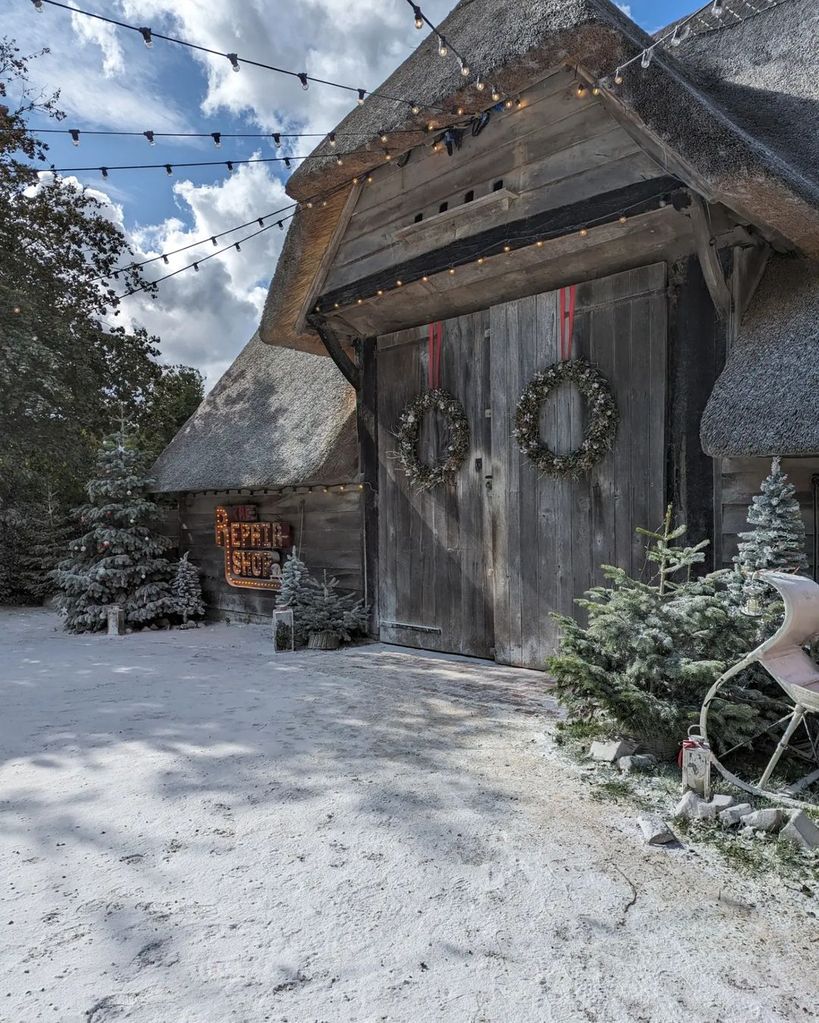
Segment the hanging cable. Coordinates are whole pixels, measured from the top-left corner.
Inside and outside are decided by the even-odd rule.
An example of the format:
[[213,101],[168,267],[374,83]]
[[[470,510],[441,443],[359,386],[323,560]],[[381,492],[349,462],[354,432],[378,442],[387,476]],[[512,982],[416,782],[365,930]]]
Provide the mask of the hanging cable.
[[[294,160],[328,159],[327,154],[312,154],[303,156],[261,157],[215,161],[200,161],[131,165],[116,165],[49,168],[40,168],[31,166],[27,168],[38,174],[57,173],[75,173],[95,171],[101,172],[104,178],[108,176],[108,172],[118,170],[141,170],[164,169],[169,176],[177,169],[197,167],[205,167],[220,166],[232,170],[236,165],[280,162],[289,167]],[[359,155],[355,152],[338,154],[337,161],[346,156]]]
[[[743,3],[750,12],[743,18],[729,4],[732,0],[709,0],[704,5],[672,25],[674,26],[654,40],[651,44],[617,67],[613,74],[601,77],[598,82],[599,88],[610,88],[611,84],[619,86],[623,83],[625,70],[639,61],[643,69],[649,69],[657,48],[667,44],[674,48],[680,47],[687,39],[723,28],[728,26],[722,19],[728,14],[734,19],[730,24],[735,25],[773,9],[782,4],[794,0],[755,0],[754,4],[746,0],[735,0],[735,3]],[[695,26],[695,22],[702,27],[698,32]]]
[[150,289],[162,282],[190,269],[194,269],[197,273],[201,264],[222,254],[230,249],[238,249],[239,245],[264,233],[275,226],[281,226],[284,220],[292,218],[295,214],[294,212],[274,223],[266,226],[240,239],[239,242],[231,243],[218,250],[200,258],[184,266],[142,286],[135,288],[116,296],[119,300]]
[[414,100],[393,96],[378,90],[368,90],[280,67],[242,57],[234,52],[224,52],[172,36],[159,33],[150,28],[137,26],[100,14],[84,10],[56,0],[42,0],[34,6],[40,10],[43,3],[69,12],[73,15],[82,15],[141,35],[147,47],[151,48],[154,40],[161,40],[214,56],[222,57],[229,61],[233,70],[238,72],[243,65],[267,70],[299,80],[306,90],[311,82],[319,84],[389,102],[398,103],[414,108],[416,104]]
[[[216,131],[194,132],[172,132],[124,130],[69,129],[26,126],[28,131],[36,135],[47,134],[68,135],[74,144],[79,144],[79,136],[145,137],[151,145],[156,140],[163,138],[189,138],[214,139],[217,135],[221,140],[230,139],[271,139],[278,146],[282,138],[364,138],[371,138],[372,132],[283,132],[232,132]],[[415,135],[419,129],[390,130],[389,135]],[[17,132],[19,129],[0,127],[0,134]],[[74,142],[75,133],[78,139]]]
[[426,24],[436,36],[439,55],[443,58],[447,56],[450,51],[455,57],[459,65],[461,76],[468,77],[471,73],[471,69],[466,58],[438,29],[426,16],[419,5],[410,0],[405,0],[413,10],[416,28],[421,30]]

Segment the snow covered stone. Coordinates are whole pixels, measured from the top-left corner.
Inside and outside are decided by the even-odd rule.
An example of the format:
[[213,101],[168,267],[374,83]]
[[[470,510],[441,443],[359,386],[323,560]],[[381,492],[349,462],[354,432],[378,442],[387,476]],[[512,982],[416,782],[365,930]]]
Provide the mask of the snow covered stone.
[[721,811],[718,816],[720,821],[723,826],[730,827],[740,823],[749,814],[754,811],[750,803],[742,803],[731,806]]
[[589,751],[589,755],[592,759],[603,762],[614,763],[623,757],[630,755],[634,750],[634,745],[623,740],[613,740],[615,741],[604,742],[596,741],[592,743]]
[[621,757],[617,760],[617,765],[620,771],[627,774],[633,771],[650,771],[656,766],[657,760],[655,756],[651,754],[635,754]]
[[819,848],[819,828],[809,816],[801,809],[791,815],[790,819],[780,832],[780,837],[804,849],[811,850]]
[[671,830],[662,818],[654,814],[641,814],[638,818],[638,824],[645,840],[648,845],[663,845],[676,841],[676,836]]
[[727,809],[736,805],[736,799],[731,795],[718,793],[712,797],[711,802],[716,808],[718,814]]
[[778,808],[766,808],[749,813],[742,818],[742,823],[744,827],[752,829],[756,831],[771,832],[777,831],[781,826],[785,819],[785,811]]
[[694,792],[690,790],[683,795],[674,812],[674,816],[679,818],[692,819],[695,817],[697,809],[704,801]]

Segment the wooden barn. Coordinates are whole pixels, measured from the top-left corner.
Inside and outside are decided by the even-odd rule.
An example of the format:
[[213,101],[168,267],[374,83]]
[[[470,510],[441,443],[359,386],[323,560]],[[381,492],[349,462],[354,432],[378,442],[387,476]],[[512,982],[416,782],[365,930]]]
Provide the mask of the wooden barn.
[[269,620],[274,606],[281,562],[294,543],[313,572],[334,575],[344,590],[363,591],[361,533],[363,487],[358,478],[355,393],[327,358],[263,344],[256,334],[160,457],[153,468],[154,492],[176,496],[176,510],[168,527],[178,538],[180,552],[190,551],[190,559],[201,568],[203,593],[210,615],[244,620]]
[[[336,368],[356,394],[364,561],[361,570],[380,639],[539,668],[557,639],[550,611],[572,612],[574,598],[598,579],[603,562],[640,572],[644,555],[635,527],[659,525],[669,500],[696,538],[711,537],[711,565],[729,560],[749,500],[767,470],[769,455],[781,454],[797,482],[813,538],[819,454],[817,331],[819,232],[819,11],[796,2],[726,0],[679,32],[680,45],[658,44],[608,0],[462,0],[439,28],[442,37],[468,61],[468,75],[432,35],[318,147],[287,182],[299,204],[269,293],[259,334],[272,350],[306,353]],[[255,443],[290,444],[277,425],[253,417]],[[242,436],[242,412],[225,405],[229,437]],[[315,402],[334,415],[329,373]],[[204,470],[184,490],[217,486]],[[177,474],[187,461],[184,436],[174,462]],[[234,447],[226,461],[239,465],[243,454]]]

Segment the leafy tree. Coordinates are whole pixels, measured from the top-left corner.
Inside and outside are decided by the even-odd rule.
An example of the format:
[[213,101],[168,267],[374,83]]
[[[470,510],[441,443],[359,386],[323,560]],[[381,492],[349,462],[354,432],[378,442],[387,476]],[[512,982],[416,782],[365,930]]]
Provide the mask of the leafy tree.
[[[0,436],[0,500],[6,540],[24,548],[3,554],[7,563],[30,549],[20,531],[26,522],[43,523],[50,517],[49,506],[67,508],[80,501],[100,443],[125,418],[138,432],[153,457],[201,401],[201,378],[196,370],[180,366],[162,367],[157,361],[157,340],[142,329],[127,330],[117,322],[120,294],[146,284],[111,208],[96,191],[48,173],[48,146],[27,129],[28,118],[63,120],[56,94],[44,97],[32,91],[27,80],[31,56],[25,56],[9,39],[0,39]],[[27,588],[2,584],[3,593],[25,600]]]
[[129,445],[125,433],[121,431],[106,440],[97,458],[97,475],[87,486],[89,502],[74,512],[85,532],[70,544],[68,556],[55,571],[68,631],[80,632],[100,630],[105,626],[108,606],[116,604],[124,610],[127,624],[141,626],[157,623],[174,612],[174,601],[169,588],[174,566],[164,557],[173,542],[151,530],[151,523],[157,518],[158,508],[147,496],[149,481],[143,473],[144,455]]

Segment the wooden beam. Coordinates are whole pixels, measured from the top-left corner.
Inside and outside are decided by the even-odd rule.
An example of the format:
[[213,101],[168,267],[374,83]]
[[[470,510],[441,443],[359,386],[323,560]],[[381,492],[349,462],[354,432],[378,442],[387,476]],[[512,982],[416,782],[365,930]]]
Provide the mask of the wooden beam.
[[711,228],[706,202],[697,193],[692,193],[692,203],[690,209],[690,215],[694,232],[697,253],[705,281],[718,315],[724,321],[730,320],[733,305],[731,291],[726,281]]
[[318,300],[319,311],[326,314],[337,307],[353,306],[360,300],[394,288],[398,279],[404,285],[456,267],[473,263],[480,256],[489,256],[531,246],[536,239],[545,241],[576,233],[590,225],[597,226],[616,222],[626,211],[630,217],[658,209],[670,201],[680,208],[689,205],[689,194],[675,177],[663,176],[623,187],[577,202],[545,211],[456,240],[434,251],[392,266],[324,294]]
[[760,283],[772,250],[765,241],[760,244],[747,247],[734,247],[733,297],[737,320],[740,325],[742,319]]
[[345,351],[334,331],[320,315],[312,314],[307,317],[306,321],[319,335],[328,353],[342,374],[357,392],[360,388],[360,374],[358,368]]
[[360,339],[357,345],[361,386],[357,395],[357,417],[360,477],[364,487],[362,512],[363,520],[363,537],[364,597],[370,609],[370,635],[377,636],[379,627],[379,610],[378,606],[379,578],[378,466],[377,377],[377,343],[374,337]]

